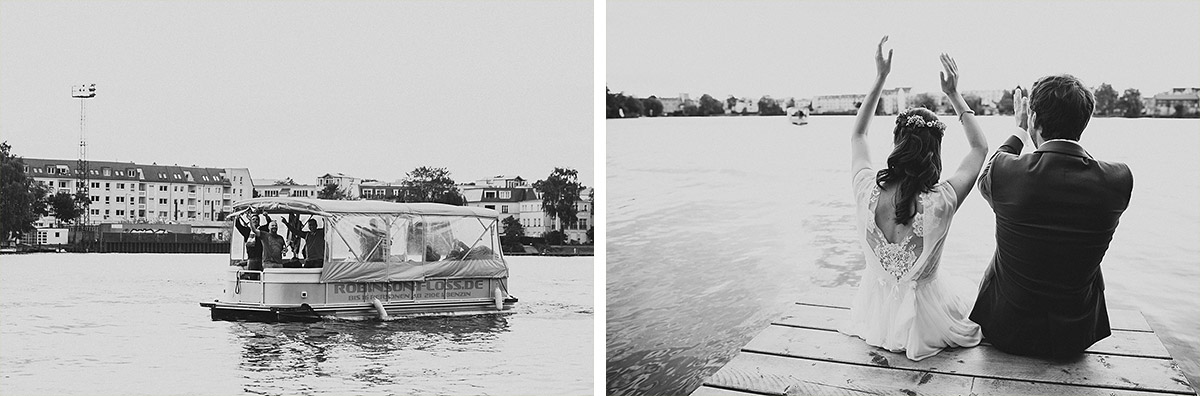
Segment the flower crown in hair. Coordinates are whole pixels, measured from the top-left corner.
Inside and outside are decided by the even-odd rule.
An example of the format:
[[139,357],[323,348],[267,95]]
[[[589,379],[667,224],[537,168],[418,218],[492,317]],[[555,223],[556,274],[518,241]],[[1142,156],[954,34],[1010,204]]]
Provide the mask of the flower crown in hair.
[[939,120],[928,121],[919,115],[908,115],[906,118],[907,112],[900,114],[897,120],[897,124],[902,124],[903,127],[926,127],[935,128],[943,132],[947,126]]

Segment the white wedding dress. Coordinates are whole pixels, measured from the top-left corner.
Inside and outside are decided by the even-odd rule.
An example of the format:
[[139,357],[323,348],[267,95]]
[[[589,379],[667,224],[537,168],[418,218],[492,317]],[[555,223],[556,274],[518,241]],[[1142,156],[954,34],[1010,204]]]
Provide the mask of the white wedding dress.
[[920,360],[936,354],[944,347],[969,347],[977,345],[982,337],[980,327],[968,319],[971,304],[938,279],[938,268],[944,242],[957,206],[957,195],[948,181],[942,181],[930,192],[919,195],[921,206],[913,219],[911,232],[899,241],[889,242],[874,220],[880,190],[875,183],[875,172],[868,168],[860,171],[853,178],[854,192],[857,208],[857,228],[866,263],[857,294],[851,306],[850,320],[841,327],[841,332],[864,339],[868,344],[896,352],[904,351],[909,359]]

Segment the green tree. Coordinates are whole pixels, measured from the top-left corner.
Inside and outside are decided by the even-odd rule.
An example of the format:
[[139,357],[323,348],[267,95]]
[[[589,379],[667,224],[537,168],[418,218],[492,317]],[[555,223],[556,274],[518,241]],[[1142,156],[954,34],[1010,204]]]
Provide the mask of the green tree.
[[1116,107],[1118,98],[1118,94],[1111,85],[1104,83],[1094,92],[1095,102],[1095,107],[1094,114],[1105,116],[1111,115]]
[[701,115],[720,115],[724,114],[723,103],[720,101],[707,94],[703,94],[699,101],[699,110]]
[[45,201],[46,191],[44,187],[25,175],[23,159],[10,153],[11,146],[6,142],[1,142],[0,147],[0,238],[0,242],[7,243],[12,239],[26,233],[34,230],[33,223],[47,213]]
[[419,167],[408,173],[401,184],[408,189],[409,193],[405,195],[407,202],[433,202],[461,206],[466,204],[466,200],[459,192],[454,181],[450,176],[450,172],[445,168]]
[[689,102],[684,104],[682,109],[684,116],[694,116],[701,115],[699,107],[694,103]]
[[588,239],[587,243],[589,244],[593,244],[594,238],[594,226],[590,227],[589,227],[586,233],[587,239]]
[[295,186],[299,184],[292,180],[292,178],[288,177],[284,179],[274,182],[273,185],[280,186]]
[[932,96],[922,93],[917,95],[912,99],[911,106],[915,108],[916,107],[922,107],[932,111],[937,111],[937,102]]
[[509,238],[519,238],[525,236],[524,227],[516,216],[509,216],[502,220],[503,230],[503,236]]
[[644,115],[644,107],[640,99],[630,96],[626,96],[624,100],[622,107],[624,114],[624,118],[637,118]]
[[726,108],[732,111],[736,106],[739,100],[732,95],[731,95],[725,100]]
[[1139,90],[1132,88],[1125,90],[1118,102],[1117,107],[1119,108],[1123,116],[1129,118],[1136,118],[1141,116],[1144,107]]
[[658,117],[663,116],[664,107],[661,101],[657,97],[653,95],[643,100],[643,106],[645,110],[645,116],[650,117]]
[[606,86],[606,118],[620,118],[620,108],[623,101],[623,95],[612,93]]
[[546,180],[537,180],[532,187],[542,195],[542,210],[559,222],[555,229],[561,229],[561,225],[574,223],[577,219],[576,202],[580,200],[580,193],[583,189],[582,185],[577,181],[577,171],[570,168],[560,168],[556,167]]
[[767,116],[778,115],[785,115],[786,113],[773,98],[768,95],[765,95],[758,101],[759,115]]
[[1002,96],[1000,100],[997,104],[997,112],[1002,115],[1014,115],[1013,96],[1013,91],[1009,90],[1004,90]]
[[[67,224],[71,223],[83,215],[86,210],[82,205],[79,199],[82,194],[71,194],[64,192],[60,192],[51,196],[46,199],[50,213],[56,218],[58,222]],[[91,202],[85,195],[84,200]]]
[[968,106],[969,109],[975,112],[976,115],[984,115],[984,108],[982,100],[979,96],[971,94],[964,95],[964,100]]
[[559,230],[553,230],[547,232],[543,234],[543,237],[549,245],[561,245],[567,240],[566,235],[563,231]]
[[[345,190],[341,189],[335,184],[326,184],[318,193],[318,199],[343,200],[349,199],[349,196]],[[255,191],[256,198],[258,195],[257,191]]]

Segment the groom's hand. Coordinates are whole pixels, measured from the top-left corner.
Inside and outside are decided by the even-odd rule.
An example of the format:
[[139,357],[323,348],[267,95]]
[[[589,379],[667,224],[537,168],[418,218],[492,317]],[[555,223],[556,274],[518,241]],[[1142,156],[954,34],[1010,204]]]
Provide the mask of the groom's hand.
[[1018,127],[1028,133],[1028,123],[1030,111],[1029,106],[1029,102],[1023,89],[1019,86],[1017,86],[1013,93],[1013,101],[1014,113]]

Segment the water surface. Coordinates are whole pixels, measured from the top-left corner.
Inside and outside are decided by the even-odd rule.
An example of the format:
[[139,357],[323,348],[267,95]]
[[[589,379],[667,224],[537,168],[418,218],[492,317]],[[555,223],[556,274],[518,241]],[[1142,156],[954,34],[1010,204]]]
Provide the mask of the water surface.
[[38,254],[0,257],[0,395],[110,395],[473,394],[488,395],[591,394],[593,381],[593,270],[591,258],[510,257],[510,291],[520,299],[512,314],[382,321],[334,321],[311,324],[274,324],[210,321],[209,312],[197,304],[220,296],[223,284],[219,279],[227,264],[226,255],[106,254]]

